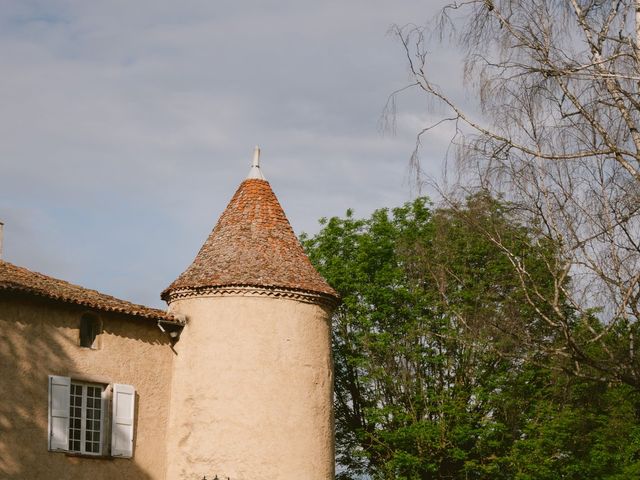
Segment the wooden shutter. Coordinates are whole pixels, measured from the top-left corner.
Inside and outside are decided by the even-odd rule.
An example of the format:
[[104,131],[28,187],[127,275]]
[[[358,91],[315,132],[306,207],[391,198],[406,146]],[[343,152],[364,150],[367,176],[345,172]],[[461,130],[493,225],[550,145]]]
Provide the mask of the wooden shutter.
[[135,407],[135,390],[133,386],[121,384],[113,384],[113,391],[112,420],[112,431],[111,456],[125,457],[129,458],[133,456],[134,415]]
[[69,413],[70,391],[71,380],[67,377],[49,375],[49,420],[48,424],[49,436],[49,450],[68,450],[69,436]]

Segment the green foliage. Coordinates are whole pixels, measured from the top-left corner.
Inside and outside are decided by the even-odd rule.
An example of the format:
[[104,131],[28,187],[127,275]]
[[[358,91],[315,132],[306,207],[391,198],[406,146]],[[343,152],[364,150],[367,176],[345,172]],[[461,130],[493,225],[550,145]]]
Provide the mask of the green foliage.
[[[636,416],[640,408],[638,394],[627,388],[568,378],[537,366],[545,348],[558,341],[542,318],[549,303],[526,300],[526,282],[533,282],[543,298],[554,289],[549,271],[557,263],[554,246],[539,240],[526,228],[509,219],[507,206],[484,195],[476,195],[459,210],[434,209],[424,197],[394,210],[378,210],[368,219],[355,219],[349,210],[345,218],[322,219],[323,228],[317,236],[301,238],[311,260],[342,297],[342,303],[333,316],[335,376],[335,402],[338,463],[345,468],[337,477],[347,480],[366,474],[377,480],[460,479],[526,479],[631,478],[640,472],[640,428]],[[530,276],[524,280],[516,275],[511,258],[481,230],[490,229],[520,262],[525,262]]]
[[637,417],[637,410],[640,405],[638,393],[626,385],[613,386],[573,379],[561,379],[535,392],[522,429],[521,437],[513,445],[508,457],[513,467],[514,478],[522,480],[545,479],[619,479],[636,478],[640,468],[640,428]]

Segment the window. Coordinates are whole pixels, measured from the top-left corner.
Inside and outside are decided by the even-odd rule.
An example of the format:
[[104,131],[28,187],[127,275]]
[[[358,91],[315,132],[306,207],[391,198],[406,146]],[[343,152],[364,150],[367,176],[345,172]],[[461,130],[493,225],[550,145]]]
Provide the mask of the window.
[[97,348],[96,339],[100,331],[100,320],[96,316],[88,314],[82,314],[80,321],[80,346],[88,348]]
[[[67,377],[49,376],[49,450],[91,455],[110,455],[116,457],[133,457],[133,436],[135,401],[135,389],[129,385],[119,384],[105,385],[75,381]],[[111,417],[107,414],[109,406],[111,407]],[[109,436],[109,426],[111,431]]]
[[69,438],[68,451],[87,454],[101,454],[102,437],[104,422],[103,414],[105,410],[103,406],[104,386],[78,383],[72,381],[70,387],[69,428]]

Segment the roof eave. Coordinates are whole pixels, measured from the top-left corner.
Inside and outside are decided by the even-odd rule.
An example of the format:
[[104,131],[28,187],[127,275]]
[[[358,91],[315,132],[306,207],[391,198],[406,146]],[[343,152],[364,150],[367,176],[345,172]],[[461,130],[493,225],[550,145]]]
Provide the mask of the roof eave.
[[171,322],[177,325],[182,325],[184,323],[169,313],[147,307],[141,306],[146,311],[141,311],[129,310],[123,307],[114,307],[103,305],[88,301],[84,301],[77,299],[49,293],[20,285],[6,284],[0,284],[0,291],[9,292],[13,292],[45,299],[66,304],[82,306],[104,312],[115,313],[138,318],[143,318],[155,321],[161,320]]
[[286,286],[243,283],[227,283],[223,284],[213,284],[178,286],[170,286],[162,292],[161,298],[169,304],[179,298],[202,296],[212,296],[235,295],[250,296],[254,294],[262,294],[277,298],[283,298],[298,299],[306,302],[327,305],[334,309],[341,303],[340,296],[336,293],[332,293],[325,291],[298,288]]

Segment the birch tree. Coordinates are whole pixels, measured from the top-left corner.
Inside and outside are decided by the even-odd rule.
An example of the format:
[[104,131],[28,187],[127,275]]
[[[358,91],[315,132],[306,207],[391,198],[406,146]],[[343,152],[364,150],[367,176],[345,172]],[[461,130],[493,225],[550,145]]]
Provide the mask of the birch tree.
[[[419,167],[419,148],[434,128],[445,122],[453,122],[456,133],[452,140],[459,176],[456,185],[442,190],[444,200],[455,210],[457,200],[481,189],[510,203],[513,219],[531,227],[534,241],[551,242],[562,250],[546,267],[554,288],[550,292],[537,286],[518,252],[513,252],[492,226],[476,225],[506,256],[526,291],[525,301],[537,309],[542,300],[547,306],[537,313],[564,341],[559,345],[529,345],[529,351],[544,350],[545,358],[553,358],[553,366],[575,375],[640,386],[640,358],[638,351],[640,300],[640,0],[471,0],[451,3],[441,11],[436,29],[407,26],[394,29],[404,48],[412,79],[410,87],[421,91],[447,112],[435,125],[428,125],[418,134],[413,166]],[[463,73],[466,85],[478,100],[477,110],[463,107],[448,90],[435,84],[430,71],[437,42],[451,37],[464,52]],[[530,342],[526,332],[513,326],[522,343]],[[472,225],[476,219],[466,215],[466,220]]]

